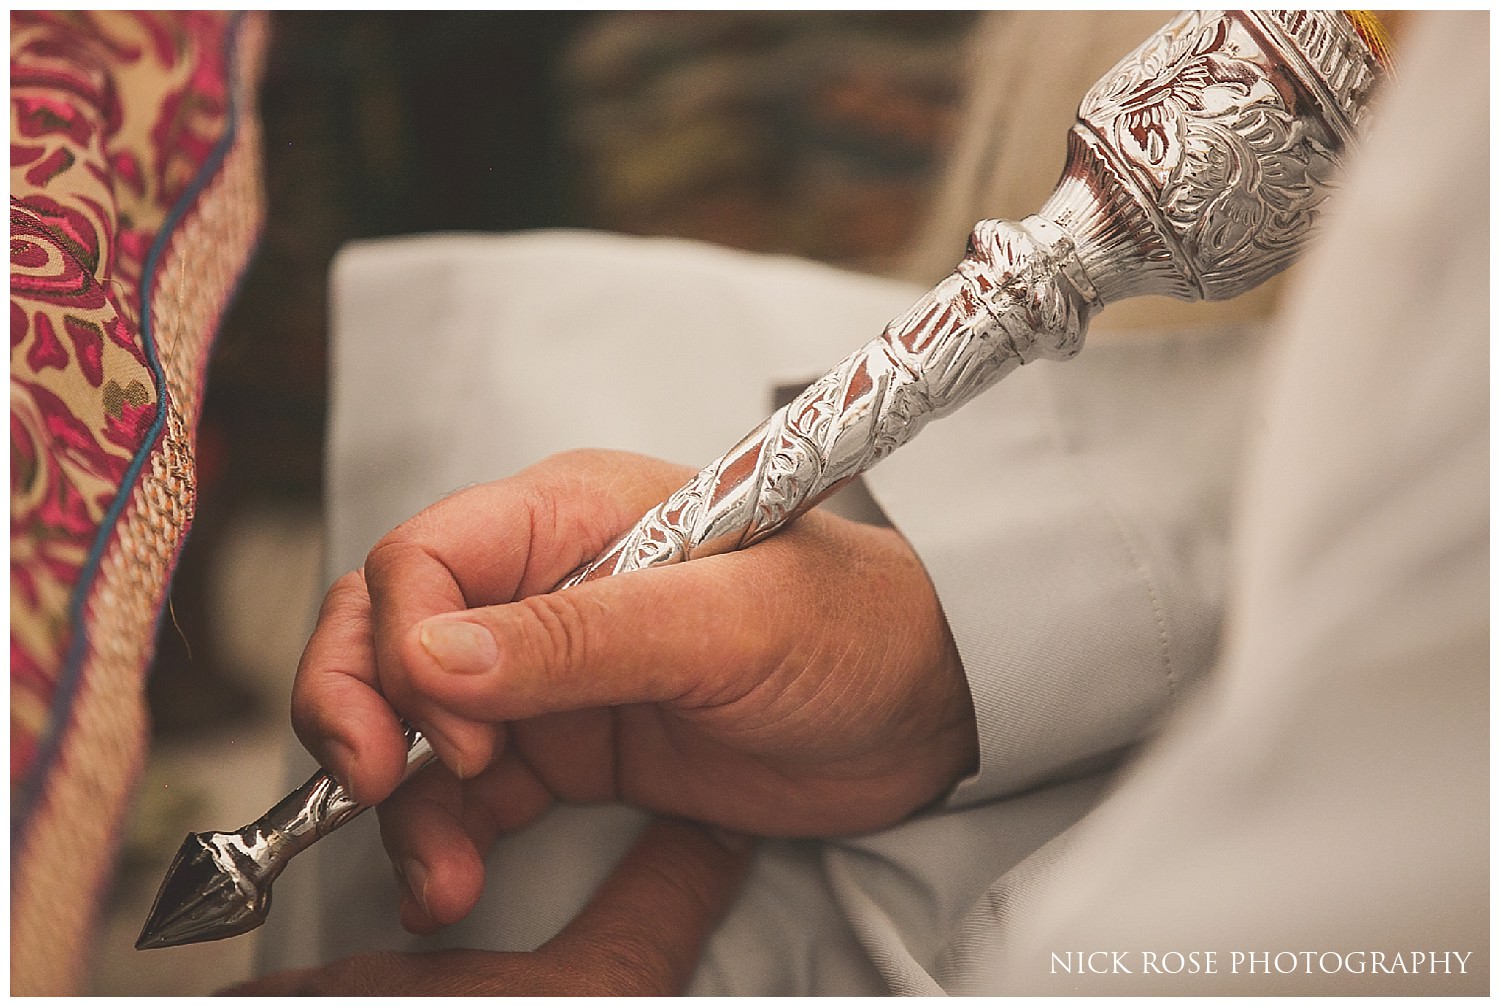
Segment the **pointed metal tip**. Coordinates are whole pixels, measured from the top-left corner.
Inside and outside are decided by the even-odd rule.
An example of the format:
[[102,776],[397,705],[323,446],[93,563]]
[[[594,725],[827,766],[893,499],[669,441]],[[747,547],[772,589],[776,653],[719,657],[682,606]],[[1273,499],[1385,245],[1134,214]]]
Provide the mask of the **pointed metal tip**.
[[188,836],[169,867],[135,947],[139,950],[169,947],[233,937],[253,930],[265,921],[269,905],[270,890],[260,891],[236,868],[222,841],[233,837],[228,833],[196,833]]

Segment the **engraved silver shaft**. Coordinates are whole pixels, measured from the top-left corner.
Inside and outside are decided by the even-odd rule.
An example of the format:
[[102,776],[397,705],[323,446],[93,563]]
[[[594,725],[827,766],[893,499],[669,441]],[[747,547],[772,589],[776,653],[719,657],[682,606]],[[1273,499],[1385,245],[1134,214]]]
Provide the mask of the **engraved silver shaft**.
[[956,269],[876,338],[840,362],[644,517],[599,558],[561,583],[563,588],[597,578],[746,547],[770,535],[909,440],[930,420],[947,413],[1019,365],[1038,358],[1067,359],[1080,350],[1087,320],[1101,304],[1075,258],[1073,242],[1063,230],[1038,216],[1017,224],[986,220],[975,227],[968,254]]
[[[193,833],[185,839],[168,870],[136,943],[136,949],[162,948],[238,936],[263,925],[269,914],[272,883],[298,853],[354,818],[369,807],[355,802],[333,778],[320,770],[254,822],[235,832]],[[429,741],[413,728],[407,728],[407,761],[404,781],[434,758]]]
[[[1018,223],[981,220],[958,267],[876,338],[846,358],[648,514],[600,557],[563,580],[557,590],[602,577],[750,546],[779,529],[914,436],[928,422],[957,408],[1019,365],[1038,359],[1066,360],[1080,351],[1089,320],[1109,303],[1150,293],[1188,300],[1229,298],[1251,289],[1285,267],[1304,246],[1382,69],[1355,22],[1336,10],[1182,13],[1128,56],[1086,94],[1068,139],[1068,160],[1055,192],[1038,213]],[[137,947],[166,946],[242,933],[264,921],[271,883],[292,856],[364,810],[321,772],[246,830],[191,835],[168,874]],[[432,758],[424,738],[412,731],[407,771],[413,772]]]

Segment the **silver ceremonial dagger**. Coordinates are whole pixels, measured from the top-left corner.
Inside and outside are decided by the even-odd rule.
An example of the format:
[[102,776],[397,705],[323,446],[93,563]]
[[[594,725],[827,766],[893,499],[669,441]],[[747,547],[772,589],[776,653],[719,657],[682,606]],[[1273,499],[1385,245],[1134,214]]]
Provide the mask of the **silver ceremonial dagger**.
[[[605,554],[564,580],[556,589],[623,572],[744,548],[770,535],[910,439],[931,419],[948,413],[1024,362],[1069,359],[1081,349],[1087,324],[1107,304],[1140,295],[1166,295],[1185,300],[1226,299],[1252,289],[1290,263],[1304,246],[1387,59],[1378,24],[1359,11],[1250,11],[1182,13],[1125,58],[1085,95],[1069,137],[1067,164],[1052,196],[1038,213],[1019,222],[979,221],[959,266],[875,339],[854,352],[645,516]],[[293,856],[364,810],[321,771],[254,823],[235,832],[190,834],[169,869],[135,947],[159,948],[235,936],[256,928],[267,918],[272,883]],[[429,743],[410,730],[407,776],[433,759]]]

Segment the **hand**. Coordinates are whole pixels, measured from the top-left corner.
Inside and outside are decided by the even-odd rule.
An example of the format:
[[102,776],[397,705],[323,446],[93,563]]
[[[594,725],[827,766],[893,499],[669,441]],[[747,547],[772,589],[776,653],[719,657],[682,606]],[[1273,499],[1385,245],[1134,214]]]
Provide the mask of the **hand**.
[[405,749],[397,714],[424,730],[448,772],[423,772],[380,808],[383,837],[408,884],[402,920],[421,933],[463,918],[483,887],[482,853],[498,834],[526,825],[556,799],[579,803],[612,800],[759,835],[829,835],[870,830],[895,822],[939,796],[977,764],[977,738],[972,705],[956,651],[926,571],[898,532],[811,512],[780,534],[745,550],[594,581],[554,594],[548,590],[691,476],[691,471],[637,456],[585,451],[552,458],[512,478],[452,495],[395,529],[371,550],[364,568],[333,585],[298,671],[292,718],[305,745],[363,804],[385,801],[399,782]]
[[457,950],[413,954],[377,953],[355,955],[321,967],[288,971],[238,985],[224,992],[233,995],[346,995],[663,996],[680,994],[690,979],[706,937],[732,900],[750,859],[750,840],[716,833],[682,822],[666,820],[653,823],[569,926],[535,952],[515,953]]

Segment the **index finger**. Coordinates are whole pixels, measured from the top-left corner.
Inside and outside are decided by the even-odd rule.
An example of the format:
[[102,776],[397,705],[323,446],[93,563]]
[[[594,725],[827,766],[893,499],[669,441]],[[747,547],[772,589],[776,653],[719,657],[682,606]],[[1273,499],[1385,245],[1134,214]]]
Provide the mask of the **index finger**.
[[304,746],[360,803],[374,803],[388,795],[404,773],[406,743],[403,728],[380,693],[376,680],[369,593],[362,571],[356,570],[341,576],[327,591],[317,621],[302,655],[292,690],[291,713],[294,730]]
[[431,702],[413,685],[411,671],[434,663],[420,640],[419,625],[431,616],[510,601],[547,590],[596,554],[684,477],[687,470],[637,456],[603,452],[576,452],[551,458],[511,478],[474,487],[436,503],[388,534],[370,553],[364,566],[371,600],[377,684],[394,708],[427,733],[437,754],[457,776],[472,776],[492,760],[495,735],[490,725]]

